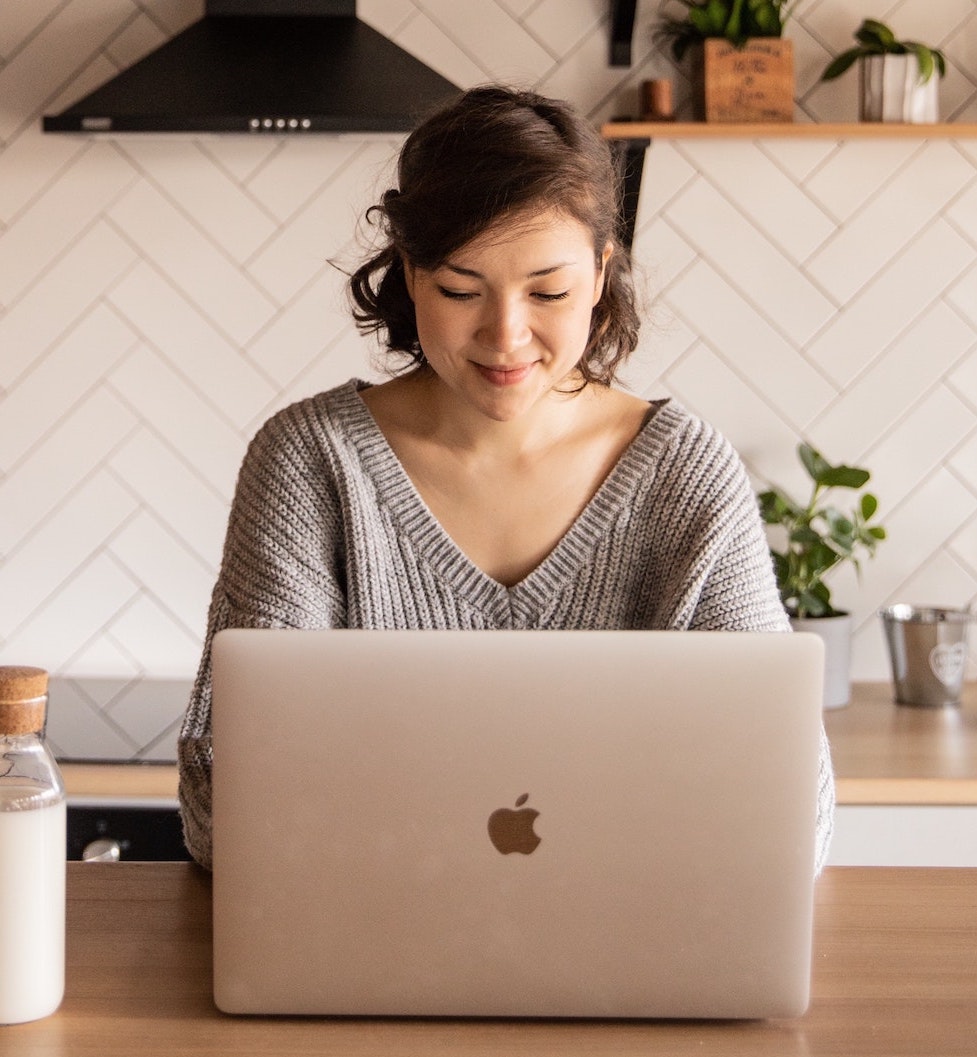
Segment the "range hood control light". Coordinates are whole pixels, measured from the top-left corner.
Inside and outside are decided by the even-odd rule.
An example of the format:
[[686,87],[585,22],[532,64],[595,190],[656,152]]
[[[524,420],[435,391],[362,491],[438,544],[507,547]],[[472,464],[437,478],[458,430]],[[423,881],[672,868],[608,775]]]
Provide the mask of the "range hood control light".
[[280,117],[276,118],[267,117],[263,118],[251,118],[248,123],[251,131],[304,131],[311,129],[311,120],[307,118],[300,118],[292,117],[288,118]]

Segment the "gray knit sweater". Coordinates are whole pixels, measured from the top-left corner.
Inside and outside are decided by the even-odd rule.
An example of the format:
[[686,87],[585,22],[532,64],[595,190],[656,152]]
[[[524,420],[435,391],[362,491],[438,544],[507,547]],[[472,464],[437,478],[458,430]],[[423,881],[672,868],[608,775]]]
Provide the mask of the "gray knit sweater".
[[[210,641],[224,627],[488,629],[708,629],[784,631],[790,628],[778,597],[754,495],[740,461],[724,438],[671,401],[653,405],[651,416],[583,512],[547,558],[521,582],[508,589],[479,570],[460,551],[426,507],[358,394],[365,383],[354,381],[283,409],[257,433],[244,459],[231,512],[221,570],[213,593],[203,657],[179,739],[180,796],[187,847],[203,866],[211,865]],[[832,826],[835,789],[824,735],[818,801],[818,870],[823,865]]]

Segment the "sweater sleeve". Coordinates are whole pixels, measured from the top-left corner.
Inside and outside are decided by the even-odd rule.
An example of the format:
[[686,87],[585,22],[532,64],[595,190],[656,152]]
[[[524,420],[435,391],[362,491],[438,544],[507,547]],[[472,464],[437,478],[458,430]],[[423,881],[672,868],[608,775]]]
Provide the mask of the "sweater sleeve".
[[697,520],[701,523],[702,542],[699,552],[705,565],[690,627],[695,630],[789,631],[790,625],[778,594],[770,554],[753,490],[741,461],[725,441],[720,440],[719,449],[723,454],[717,460],[707,487],[702,488],[703,512]]
[[304,424],[298,408],[279,414],[263,427],[249,447],[240,472],[228,524],[220,573],[212,594],[202,656],[178,740],[179,795],[185,842],[194,859],[207,869],[212,868],[211,797],[211,647],[215,634],[226,627],[320,628],[345,625],[346,607],[341,558],[342,518],[328,459]]
[[820,874],[826,864],[834,827],[834,821],[836,798],[833,770],[828,739],[822,722],[820,734],[820,749],[818,782],[815,872],[816,876]]
[[[701,520],[705,528],[704,539],[714,544],[701,546],[701,553],[708,556],[708,563],[689,626],[694,629],[709,629],[790,632],[790,624],[779,597],[768,545],[753,490],[741,461],[724,441],[719,442],[727,456],[717,460],[711,487],[701,488],[700,494],[706,496],[711,513]],[[816,803],[817,820],[816,827],[815,871],[819,876],[826,862],[834,826],[835,788],[829,744],[822,723],[819,742],[819,767]]]

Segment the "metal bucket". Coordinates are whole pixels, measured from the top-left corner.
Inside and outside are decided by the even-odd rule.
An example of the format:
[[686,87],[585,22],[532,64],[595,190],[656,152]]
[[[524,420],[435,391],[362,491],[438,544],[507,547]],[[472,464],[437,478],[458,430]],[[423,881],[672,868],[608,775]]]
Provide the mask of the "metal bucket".
[[977,616],[966,610],[896,604],[879,611],[888,645],[896,701],[902,704],[933,707],[959,704],[967,661],[967,639],[970,624],[977,620]]

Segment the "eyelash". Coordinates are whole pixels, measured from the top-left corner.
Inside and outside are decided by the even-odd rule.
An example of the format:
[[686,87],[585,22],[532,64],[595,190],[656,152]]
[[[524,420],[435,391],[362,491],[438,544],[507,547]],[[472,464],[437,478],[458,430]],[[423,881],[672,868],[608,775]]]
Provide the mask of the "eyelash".
[[[454,291],[443,287],[439,287],[439,292],[445,297],[452,300],[463,301],[468,301],[473,299],[479,295],[473,292],[459,291]],[[536,292],[532,296],[545,303],[549,303],[561,301],[569,296],[569,291],[564,291],[559,293],[548,293]]]

